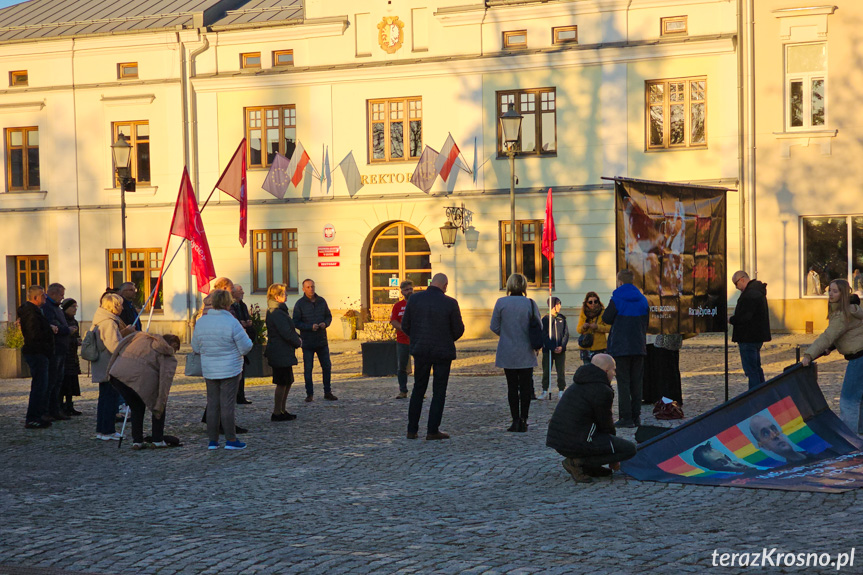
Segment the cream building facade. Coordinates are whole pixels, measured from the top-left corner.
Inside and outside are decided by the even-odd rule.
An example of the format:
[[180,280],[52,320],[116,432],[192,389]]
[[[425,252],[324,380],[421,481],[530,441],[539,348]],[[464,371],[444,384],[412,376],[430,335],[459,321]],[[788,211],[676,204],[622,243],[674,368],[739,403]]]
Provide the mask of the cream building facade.
[[[202,206],[243,137],[248,140],[249,234],[245,248],[238,242],[238,204],[217,190],[202,213],[217,273],[244,284],[248,302],[264,304],[266,285],[281,280],[294,289],[308,276],[336,311],[356,302],[380,315],[398,299],[391,282],[409,278],[423,286],[438,271],[450,276],[449,293],[459,299],[470,337],[487,335],[490,312],[507,276],[510,165],[500,143],[498,117],[512,101],[525,118],[516,162],[516,268],[532,280],[531,297],[544,302],[549,286],[539,249],[547,189],[553,188],[558,239],[553,267],[554,292],[569,309],[579,308],[587,290],[598,291],[605,302],[614,286],[614,195],[606,176],[737,186],[743,167],[737,5],[726,0],[487,2],[400,0],[319,0],[248,3],[213,0],[200,13],[150,19],[135,25],[115,14],[130,30],[21,40],[19,30],[48,30],[47,22],[16,25],[7,8],[0,13],[0,73],[10,76],[10,88],[0,91],[0,121],[5,134],[6,186],[0,197],[1,276],[7,279],[8,294],[0,302],[0,317],[12,320],[22,284],[60,281],[82,303],[80,317],[90,320],[105,287],[130,278],[146,290],[152,286],[163,258],[173,256],[177,240],[163,253],[183,166],[187,166]],[[195,296],[184,247],[165,277],[164,296],[154,314],[155,330],[184,333]],[[120,131],[133,138],[137,192],[126,194],[129,272],[122,272],[119,201],[109,147]],[[463,167],[445,182],[438,178],[428,195],[407,182],[425,145],[439,150],[450,134],[460,148]],[[302,181],[279,200],[261,189],[273,151],[290,154],[299,141],[313,160]],[[729,268],[745,260],[741,194],[728,193]],[[446,207],[462,207],[470,212],[470,224],[450,249],[443,245],[439,229],[447,219]],[[340,169],[321,182],[325,155],[333,167],[352,152],[365,185],[352,196]],[[26,72],[27,84],[14,84],[14,72]],[[330,335],[342,335],[336,321]]]

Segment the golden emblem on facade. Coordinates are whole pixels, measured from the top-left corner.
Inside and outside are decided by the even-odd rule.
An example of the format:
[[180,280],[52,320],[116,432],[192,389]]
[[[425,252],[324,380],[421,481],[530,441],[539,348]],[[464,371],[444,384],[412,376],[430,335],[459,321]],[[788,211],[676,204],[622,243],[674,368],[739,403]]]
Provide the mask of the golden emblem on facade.
[[378,31],[378,36],[380,47],[389,54],[393,54],[399,50],[403,43],[403,38],[404,24],[397,16],[391,17],[386,16],[381,22],[377,24]]

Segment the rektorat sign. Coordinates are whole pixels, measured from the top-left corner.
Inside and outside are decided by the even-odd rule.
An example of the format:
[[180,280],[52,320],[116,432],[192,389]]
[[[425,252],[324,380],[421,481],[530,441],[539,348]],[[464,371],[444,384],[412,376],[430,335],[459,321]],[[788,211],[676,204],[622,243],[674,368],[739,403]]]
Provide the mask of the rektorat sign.
[[336,257],[340,256],[340,246],[318,246],[318,257]]
[[319,261],[318,263],[318,267],[337,267],[341,264],[340,263],[339,261]]

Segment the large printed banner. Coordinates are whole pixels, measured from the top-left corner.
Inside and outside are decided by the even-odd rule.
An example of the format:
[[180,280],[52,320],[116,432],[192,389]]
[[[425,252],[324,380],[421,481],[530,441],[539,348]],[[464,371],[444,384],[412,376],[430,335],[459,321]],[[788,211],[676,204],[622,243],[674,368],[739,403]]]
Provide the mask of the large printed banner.
[[650,305],[649,332],[669,334],[715,332],[725,332],[726,325],[726,188],[720,188],[626,179],[615,179],[616,201],[617,269],[631,269],[635,275],[635,285],[643,291]]
[[639,480],[801,491],[842,492],[863,486],[863,441],[854,433],[829,409],[818,385],[816,367],[798,365],[790,370],[710,411],[641,445],[636,456],[622,464],[623,471]]

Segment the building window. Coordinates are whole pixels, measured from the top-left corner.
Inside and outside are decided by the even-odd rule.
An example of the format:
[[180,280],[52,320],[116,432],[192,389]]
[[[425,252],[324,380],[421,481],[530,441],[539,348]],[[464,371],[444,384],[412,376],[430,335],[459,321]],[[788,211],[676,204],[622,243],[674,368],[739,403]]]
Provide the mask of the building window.
[[253,274],[253,292],[258,293],[265,293],[270,285],[274,283],[284,283],[289,292],[298,292],[298,242],[296,229],[280,229],[276,230],[252,230],[251,235]]
[[[548,259],[541,254],[542,233],[544,220],[519,220],[515,221],[516,229],[516,271],[526,276],[529,287],[547,287],[553,272]],[[500,281],[501,289],[505,288],[507,278],[511,275],[511,250],[510,221],[500,221],[500,238],[501,276]]]
[[10,72],[10,86],[28,86],[29,77],[27,70],[21,71],[14,71]]
[[657,80],[646,82],[647,136],[647,149],[687,148],[707,147],[706,124],[706,78],[687,78],[685,79]]
[[663,36],[670,35],[687,34],[687,16],[677,16],[675,17],[666,17],[660,19],[661,25],[661,35]]
[[[412,97],[408,98],[368,100],[369,136],[369,163],[417,160],[422,152],[422,97]],[[405,134],[408,138],[407,151],[405,147]]]
[[245,53],[241,54],[241,68],[246,69],[250,69],[261,68],[261,56],[260,52],[254,52],[252,53]]
[[130,63],[122,63],[118,64],[118,75],[119,79],[138,79],[138,66],[137,62],[132,62]]
[[[116,141],[121,133],[127,141],[132,147],[131,160],[131,176],[140,184],[149,184],[151,180],[149,137],[149,121],[134,121],[132,122],[116,122],[112,124],[113,141]],[[115,171],[115,187],[119,187],[120,184],[116,177],[116,168]]]
[[801,218],[803,244],[802,249],[802,292],[804,296],[824,296],[830,282],[836,279],[847,279],[855,291],[863,291],[863,223],[863,216],[834,216],[830,217],[807,217]]
[[273,51],[273,67],[286,66],[294,66],[294,61],[293,50],[282,50],[278,51]]
[[5,130],[6,136],[7,191],[17,191],[40,190],[39,145],[38,127],[28,127],[26,128],[10,128]]
[[[556,88],[543,88],[537,89],[497,92],[497,117],[508,111],[513,106],[523,117],[519,139],[516,148],[516,155],[520,156],[531,155],[556,155]],[[506,156],[506,151],[499,122],[497,122],[498,156]]]
[[16,297],[16,308],[21,306],[27,300],[26,293],[28,288],[33,285],[39,285],[46,289],[49,284],[49,276],[48,255],[39,255],[37,256],[16,256],[16,278],[17,282]]
[[[137,309],[141,309],[157,282],[162,262],[162,251],[158,248],[132,249],[127,247],[129,270],[124,270],[124,261],[122,249],[108,250],[108,286],[113,289],[117,289],[125,282],[133,282],[138,290],[134,303]],[[153,305],[156,311],[163,311],[163,286],[160,285],[159,292],[151,303],[143,310],[148,312]]]
[[507,31],[503,32],[503,49],[516,49],[527,48],[527,30],[517,30],[515,31]]
[[577,26],[573,25],[573,26],[552,27],[553,37],[553,44],[578,43]]
[[786,45],[786,63],[785,82],[787,112],[786,113],[786,125],[788,129],[816,129],[826,127],[826,90],[827,64],[826,43],[806,43],[808,44]]
[[277,152],[290,159],[296,146],[296,110],[294,105],[246,108],[246,137],[248,144],[248,168],[265,168],[269,166]]

